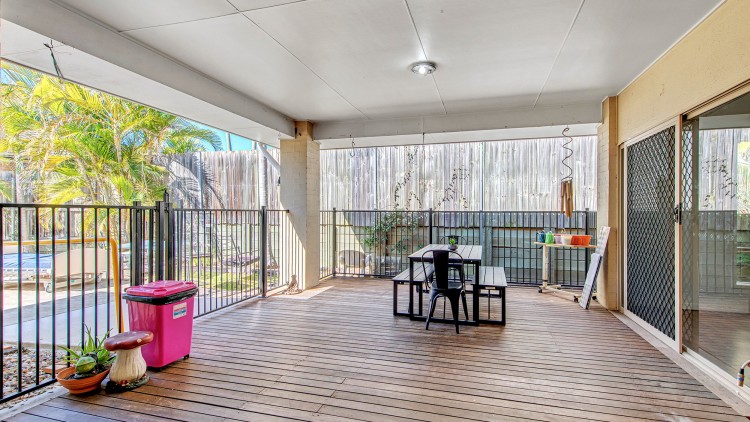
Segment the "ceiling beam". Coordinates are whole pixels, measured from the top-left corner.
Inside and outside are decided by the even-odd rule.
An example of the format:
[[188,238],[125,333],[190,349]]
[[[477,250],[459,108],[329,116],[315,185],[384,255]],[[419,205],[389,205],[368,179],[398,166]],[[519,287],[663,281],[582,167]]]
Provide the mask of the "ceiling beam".
[[568,128],[567,135],[575,137],[582,136],[597,136],[598,122],[589,124],[575,124],[552,126],[472,131],[454,132],[445,132],[433,134],[425,134],[424,138],[419,134],[359,138],[331,139],[319,141],[321,150],[342,149],[350,149],[353,141],[356,148],[419,145],[467,143],[476,142],[552,138],[561,137],[563,129]]
[[276,110],[221,83],[179,62],[145,46],[107,26],[77,11],[70,10],[51,0],[1,0],[0,5],[0,15],[4,19],[125,69],[245,118],[285,135],[290,136],[294,135],[294,124],[293,120]]
[[315,140],[320,141],[339,139],[397,136],[464,132],[471,131],[485,131],[503,129],[545,127],[565,125],[600,123],[601,111],[599,103],[552,107],[543,107],[465,114],[457,114],[389,119],[333,121],[315,123]]

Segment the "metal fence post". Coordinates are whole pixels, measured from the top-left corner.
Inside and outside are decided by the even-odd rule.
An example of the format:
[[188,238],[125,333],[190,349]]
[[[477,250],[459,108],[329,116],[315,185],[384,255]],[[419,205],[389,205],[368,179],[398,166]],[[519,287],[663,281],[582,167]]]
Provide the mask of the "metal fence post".
[[175,255],[176,235],[177,231],[175,225],[175,216],[173,210],[172,205],[169,201],[169,197],[168,193],[165,193],[164,198],[164,216],[162,220],[164,223],[165,235],[165,255],[164,259],[165,269],[164,275],[167,280],[173,280],[175,275],[176,265]]
[[268,288],[267,273],[267,260],[268,256],[267,249],[268,230],[267,207],[262,205],[260,212],[260,239],[261,247],[260,272],[259,277],[260,275],[261,296],[266,297]]
[[332,276],[335,277],[336,275],[337,261],[336,263],[337,251],[337,212],[335,206],[332,210],[332,222],[331,224],[332,228],[331,233],[332,231],[332,240],[331,245],[332,245],[331,249],[332,253],[331,259],[332,269]]
[[429,235],[428,239],[429,239],[428,243],[433,245],[433,210],[431,207],[428,211],[428,219]]
[[131,238],[130,259],[131,285],[143,285],[143,248],[144,236],[142,223],[143,217],[143,213],[140,207],[140,201],[134,201],[131,211],[131,217],[130,222],[131,230],[130,229]]
[[165,227],[166,213],[164,201],[156,201],[155,208],[156,214],[154,218],[155,228],[155,236],[153,248],[154,248],[155,268],[154,272],[157,280],[164,280],[165,271],[164,270],[165,262],[164,257]]
[[479,243],[482,247],[483,255],[482,259],[491,264],[488,265],[492,265],[491,259],[491,255],[488,260],[488,250],[491,254],[491,243],[488,248],[485,244],[486,238],[484,224],[484,212],[480,210],[479,213]]

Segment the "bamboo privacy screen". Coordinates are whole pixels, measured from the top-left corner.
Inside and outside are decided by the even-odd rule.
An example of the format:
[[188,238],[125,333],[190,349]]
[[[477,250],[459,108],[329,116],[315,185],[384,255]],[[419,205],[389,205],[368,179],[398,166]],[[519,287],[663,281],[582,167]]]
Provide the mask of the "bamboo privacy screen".
[[[515,211],[560,211],[560,183],[564,174],[562,160],[565,151],[562,146],[565,138],[542,139],[370,148],[358,148],[354,157],[350,157],[351,149],[321,151],[321,210],[338,209],[383,210],[394,209],[421,210],[430,208],[447,211],[470,210]],[[574,182],[573,209],[596,209],[596,137],[572,137],[570,165]]]

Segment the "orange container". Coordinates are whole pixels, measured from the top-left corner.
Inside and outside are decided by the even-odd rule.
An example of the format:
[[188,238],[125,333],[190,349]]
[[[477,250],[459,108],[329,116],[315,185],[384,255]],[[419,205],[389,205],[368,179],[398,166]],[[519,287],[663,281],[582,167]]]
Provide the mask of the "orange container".
[[586,246],[590,245],[591,237],[590,235],[574,235],[572,241],[572,245],[581,246]]

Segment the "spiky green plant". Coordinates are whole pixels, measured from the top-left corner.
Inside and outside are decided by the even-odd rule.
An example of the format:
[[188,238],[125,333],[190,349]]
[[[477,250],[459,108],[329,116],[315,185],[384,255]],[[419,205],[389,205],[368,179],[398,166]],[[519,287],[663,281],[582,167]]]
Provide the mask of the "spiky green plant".
[[[106,332],[102,338],[93,336],[90,328],[85,325],[86,337],[77,351],[63,346],[58,346],[68,354],[62,360],[76,366],[76,378],[86,378],[100,373],[108,368],[116,357],[104,347],[104,343],[111,333],[111,329]],[[79,365],[87,367],[79,371]],[[93,359],[94,365],[89,365]]]

